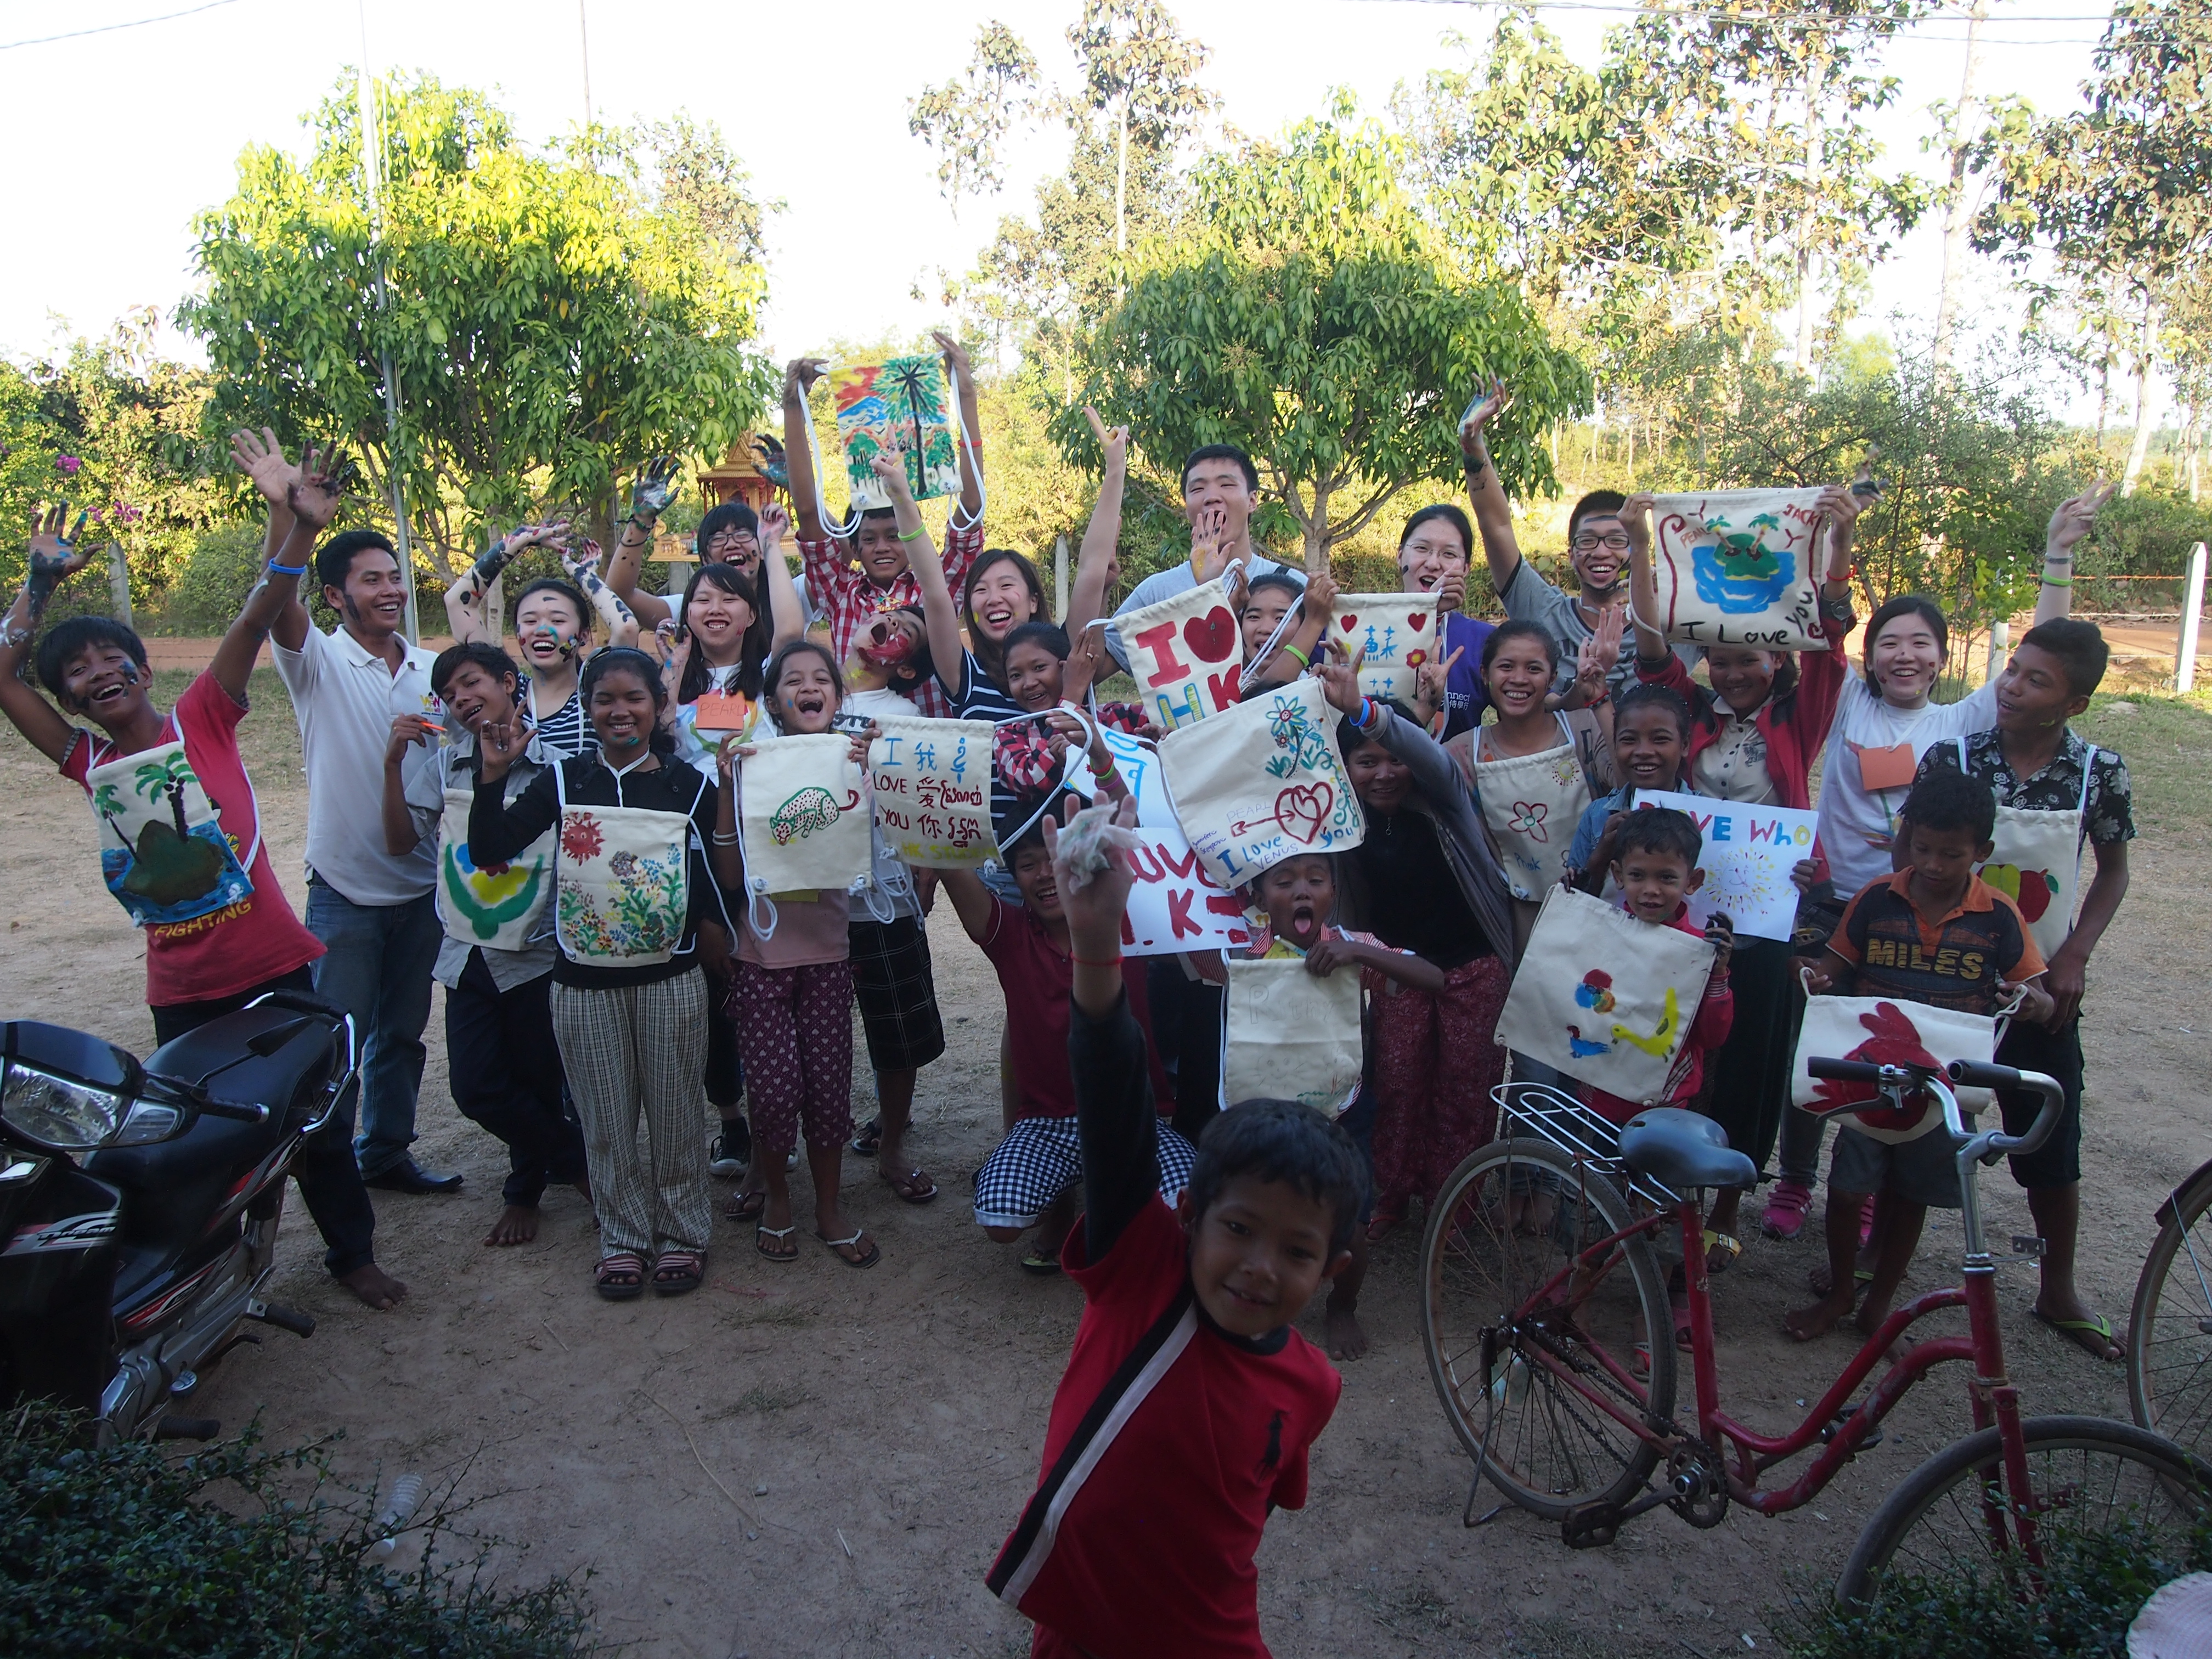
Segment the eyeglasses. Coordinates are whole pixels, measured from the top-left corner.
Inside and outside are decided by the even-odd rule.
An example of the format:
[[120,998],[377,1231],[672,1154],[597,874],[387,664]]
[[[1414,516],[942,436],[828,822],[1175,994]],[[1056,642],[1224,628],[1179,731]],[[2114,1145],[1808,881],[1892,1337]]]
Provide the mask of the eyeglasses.
[[1572,551],[1581,553],[1595,551],[1601,547],[1617,552],[1626,551],[1631,544],[1626,532],[1617,532],[1609,534],[1577,536],[1571,544]]

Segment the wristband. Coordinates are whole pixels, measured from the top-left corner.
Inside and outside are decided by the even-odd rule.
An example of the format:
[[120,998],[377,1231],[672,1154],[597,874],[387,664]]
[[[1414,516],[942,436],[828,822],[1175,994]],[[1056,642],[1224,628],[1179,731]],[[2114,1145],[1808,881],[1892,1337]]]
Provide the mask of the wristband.
[[265,573],[297,577],[305,574],[308,568],[305,563],[296,567],[283,565],[271,560],[265,566]]
[[1103,969],[1118,967],[1121,965],[1123,958],[1119,953],[1109,958],[1094,960],[1071,954],[1071,962],[1077,965]]
[[2051,576],[2046,574],[2040,577],[2041,585],[2067,588],[2070,588],[2074,584],[2074,578],[2070,575],[2061,577]]
[[912,532],[898,532],[897,539],[902,543],[908,543],[919,539],[927,534],[927,527],[919,526]]
[[1115,775],[1117,764],[1110,755],[1103,768],[1094,761],[1087,763],[1090,770],[1094,778],[1102,781]]
[[711,833],[711,839],[714,843],[719,845],[736,845],[741,839],[740,834],[733,831],[726,836],[716,830]]
[[1293,645],[1285,644],[1282,648],[1285,652],[1295,659],[1300,665],[1302,668],[1311,669],[1311,661],[1307,653]]
[[1355,724],[1363,733],[1373,732],[1379,721],[1379,712],[1374,699],[1363,696],[1360,714],[1355,717]]

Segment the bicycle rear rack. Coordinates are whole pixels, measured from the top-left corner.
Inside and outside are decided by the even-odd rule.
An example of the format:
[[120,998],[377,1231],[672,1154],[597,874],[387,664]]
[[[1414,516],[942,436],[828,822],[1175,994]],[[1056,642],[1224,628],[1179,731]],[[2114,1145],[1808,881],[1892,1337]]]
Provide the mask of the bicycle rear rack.
[[1620,1156],[1618,1128],[1580,1101],[1552,1085],[1528,1081],[1509,1081],[1495,1086],[1491,1092],[1501,1112],[1501,1126],[1508,1134],[1515,1124],[1567,1154],[1578,1165],[1612,1180],[1660,1209],[1672,1209],[1682,1202],[1678,1194],[1650,1176],[1632,1173]]

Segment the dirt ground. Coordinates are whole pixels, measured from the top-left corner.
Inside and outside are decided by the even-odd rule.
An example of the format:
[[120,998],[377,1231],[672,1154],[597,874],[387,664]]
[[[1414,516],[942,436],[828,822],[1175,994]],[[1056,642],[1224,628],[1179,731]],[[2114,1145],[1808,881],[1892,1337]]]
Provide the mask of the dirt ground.
[[[689,1298],[611,1305],[592,1294],[592,1231],[580,1200],[556,1188],[534,1245],[495,1251],[478,1242],[497,1206],[502,1150],[452,1109],[436,1014],[420,1115],[422,1161],[469,1177],[459,1198],[377,1196],[379,1259],[411,1287],[398,1311],[373,1314],[325,1279],[317,1238],[295,1200],[288,1212],[273,1295],[315,1315],[320,1328],[304,1343],[274,1330],[211,1374],[194,1408],[234,1428],[258,1416],[275,1446],[343,1432],[338,1465],[364,1482],[415,1469],[475,1500],[471,1522],[515,1547],[506,1570],[524,1579],[586,1570],[602,1637],[640,1656],[1010,1655],[1027,1651],[1027,1626],[988,1595],[981,1577],[1035,1480],[1048,1404],[1079,1311],[1073,1285],[1027,1278],[972,1224],[967,1185],[995,1137],[1000,1001],[988,966],[945,915],[931,928],[951,1051],[921,1077],[914,1149],[944,1190],[930,1207],[902,1206],[859,1157],[847,1161],[848,1204],[883,1243],[882,1265],[858,1274],[816,1246],[781,1268],[754,1255],[748,1230],[720,1223],[707,1291]],[[1808,1509],[1778,1521],[1738,1512],[1702,1534],[1662,1510],[1632,1524],[1612,1549],[1570,1553],[1553,1528],[1509,1508],[1473,1530],[1460,1524],[1470,1470],[1427,1380],[1411,1295],[1419,1234],[1404,1229],[1378,1249],[1364,1309],[1375,1352],[1346,1368],[1342,1407],[1315,1452],[1310,1506],[1273,1519],[1261,1558],[1262,1627],[1278,1655],[1421,1655],[1479,1642],[1498,1653],[1738,1652],[1775,1646],[1767,1622],[1790,1574],[1832,1576],[1866,1514],[1913,1464],[1966,1427],[1962,1373],[1941,1374],[1890,1419],[1888,1437]],[[2162,1194],[2212,1151],[2200,1094],[2209,1020],[2212,714],[2149,702],[2093,715],[2091,735],[2124,746],[2135,769],[2142,825],[2131,894],[2099,958],[2091,994],[2084,1286],[2120,1323]],[[0,741],[0,890],[9,895],[0,1014],[62,1021],[146,1052],[140,945],[94,878],[94,833],[82,796],[8,732]],[[1818,1219],[1796,1243],[1753,1239],[1718,1295],[1725,1399],[1753,1424],[1778,1428],[1849,1356],[1840,1338],[1797,1347],[1778,1331],[1817,1252]],[[2029,1320],[2033,1267],[2002,1270],[2008,1346],[2030,1410],[2126,1413],[2123,1381]],[[305,800],[296,739],[280,690],[264,672],[246,738],[270,843],[298,901]],[[1959,1232],[1933,1218],[1911,1282],[1926,1288],[1955,1271]],[[2031,1230],[2022,1199],[2002,1169],[1984,1177],[1994,1237]],[[870,1087],[863,1055],[854,1098],[865,1118]]]

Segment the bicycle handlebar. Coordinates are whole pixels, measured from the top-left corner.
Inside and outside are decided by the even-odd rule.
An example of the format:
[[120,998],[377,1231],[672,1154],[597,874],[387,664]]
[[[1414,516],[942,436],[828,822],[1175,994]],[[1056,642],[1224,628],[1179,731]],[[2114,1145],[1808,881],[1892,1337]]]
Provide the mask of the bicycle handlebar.
[[2044,1097],[2038,1115],[2025,1135],[2014,1137],[1999,1131],[1987,1132],[1982,1138],[1986,1143],[1984,1152],[1990,1154],[2025,1155],[2040,1149],[2055,1131],[2067,1103],[2063,1085],[2047,1074],[1968,1061],[1953,1061],[1948,1070],[1954,1081],[1972,1086],[2034,1090]]
[[1815,1079],[1831,1079],[1879,1083],[1882,1078],[1883,1067],[1875,1063],[1834,1058],[1808,1057],[1807,1064],[1809,1075]]

